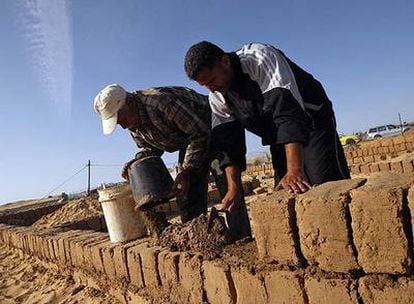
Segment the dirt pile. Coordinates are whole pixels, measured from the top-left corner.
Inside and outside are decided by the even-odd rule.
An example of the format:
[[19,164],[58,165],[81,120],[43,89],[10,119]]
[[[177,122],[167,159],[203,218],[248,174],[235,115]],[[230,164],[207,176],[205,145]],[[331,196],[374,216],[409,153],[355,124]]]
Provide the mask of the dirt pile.
[[220,256],[224,246],[231,243],[232,239],[230,233],[225,224],[224,219],[220,217],[213,219],[209,228],[208,215],[202,215],[184,224],[173,224],[163,230],[159,239],[159,245],[174,251],[192,251],[197,252],[203,255],[205,259],[212,259]]
[[103,212],[100,204],[96,198],[86,197],[87,198],[82,198],[71,201],[54,212],[46,215],[41,218],[31,226],[42,228],[53,227],[75,222],[82,221],[91,218],[96,217],[103,216]]

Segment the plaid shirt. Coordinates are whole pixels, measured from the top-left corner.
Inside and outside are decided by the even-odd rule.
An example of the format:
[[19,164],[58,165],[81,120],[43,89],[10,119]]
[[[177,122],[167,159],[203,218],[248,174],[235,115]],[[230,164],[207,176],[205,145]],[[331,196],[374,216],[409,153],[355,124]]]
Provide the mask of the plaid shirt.
[[140,152],[149,155],[157,155],[161,156],[164,151],[170,152],[174,152],[182,149],[186,149],[185,157],[182,166],[183,169],[192,168],[199,168],[206,162],[210,144],[211,130],[211,112],[208,102],[208,97],[200,94],[190,89],[182,87],[161,87],[157,88],[153,88],[143,91],[136,91],[132,93],[134,97],[134,106],[139,116],[140,124],[129,130],[138,147],[145,149]]

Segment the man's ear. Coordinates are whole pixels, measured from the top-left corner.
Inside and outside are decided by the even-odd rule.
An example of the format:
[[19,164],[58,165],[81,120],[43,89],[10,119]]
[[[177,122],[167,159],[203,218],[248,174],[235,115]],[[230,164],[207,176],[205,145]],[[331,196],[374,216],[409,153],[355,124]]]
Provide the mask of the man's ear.
[[227,69],[229,69],[231,67],[231,63],[230,58],[228,54],[224,54],[221,59],[221,65]]

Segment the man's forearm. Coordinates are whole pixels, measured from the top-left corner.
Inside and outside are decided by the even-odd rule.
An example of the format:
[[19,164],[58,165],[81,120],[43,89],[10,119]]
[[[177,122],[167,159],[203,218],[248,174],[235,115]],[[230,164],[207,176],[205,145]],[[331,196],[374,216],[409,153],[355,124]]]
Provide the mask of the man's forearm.
[[287,163],[287,171],[290,172],[303,172],[304,170],[304,161],[303,144],[301,143],[288,143],[290,144],[285,144],[286,157]]
[[238,166],[232,165],[228,165],[230,166],[225,167],[225,171],[227,183],[227,188],[229,189],[226,191],[233,191],[238,190],[241,178],[241,172]]

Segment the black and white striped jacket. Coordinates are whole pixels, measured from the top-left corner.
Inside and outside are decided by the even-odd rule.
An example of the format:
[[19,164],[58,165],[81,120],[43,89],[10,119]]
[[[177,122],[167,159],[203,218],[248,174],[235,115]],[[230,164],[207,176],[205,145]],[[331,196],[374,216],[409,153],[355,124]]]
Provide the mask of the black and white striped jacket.
[[[223,148],[234,159],[242,159],[237,150],[245,152],[245,148],[235,146],[229,150],[225,143],[236,140],[237,142],[244,143],[243,139],[236,139],[237,135],[226,128],[234,128],[235,124],[240,123],[245,128],[263,139],[263,144],[283,144],[291,142],[302,142],[306,144],[307,138],[310,130],[320,128],[331,127],[333,114],[332,105],[321,84],[313,76],[302,69],[288,58],[279,50],[270,45],[256,43],[252,43],[244,46],[235,53],[229,53],[230,58],[235,77],[230,89],[225,97],[219,92],[210,93],[209,100],[212,111],[212,125],[216,140],[224,144]],[[228,141],[222,134],[232,134]]]

